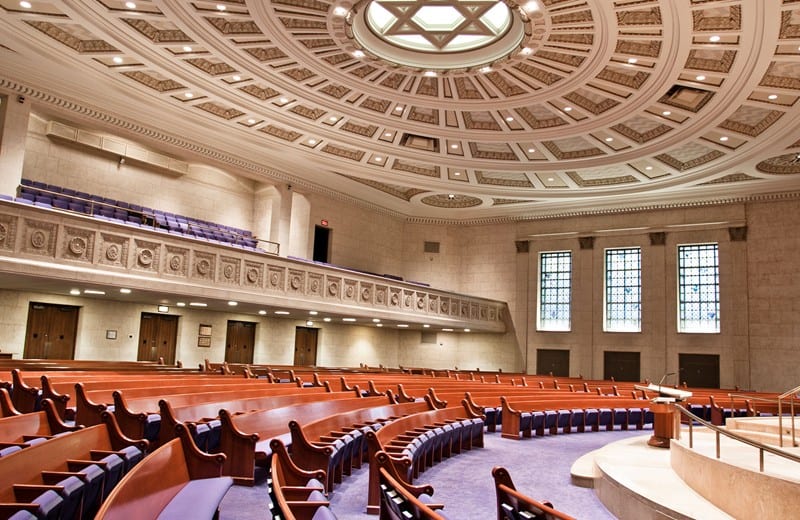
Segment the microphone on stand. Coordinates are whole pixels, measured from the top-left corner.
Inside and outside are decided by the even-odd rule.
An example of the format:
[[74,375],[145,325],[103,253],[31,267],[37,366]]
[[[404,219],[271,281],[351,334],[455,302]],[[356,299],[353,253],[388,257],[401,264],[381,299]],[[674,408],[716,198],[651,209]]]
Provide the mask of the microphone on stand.
[[669,372],[671,373],[666,373],[664,374],[659,382],[658,386],[659,390],[659,393],[661,393],[661,387],[664,380],[669,376],[675,375],[677,373],[675,372]]

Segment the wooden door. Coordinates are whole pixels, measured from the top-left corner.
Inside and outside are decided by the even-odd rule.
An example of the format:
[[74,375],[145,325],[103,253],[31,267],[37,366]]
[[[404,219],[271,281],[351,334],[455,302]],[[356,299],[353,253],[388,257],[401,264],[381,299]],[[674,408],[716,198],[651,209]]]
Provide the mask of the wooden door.
[[719,388],[720,380],[719,355],[689,354],[679,354],[679,375],[677,383],[685,383],[690,387]]
[[631,382],[641,381],[640,376],[640,352],[622,352],[606,351],[604,354],[604,379],[613,379],[617,381],[633,381]]
[[159,358],[163,358],[165,364],[174,365],[177,341],[178,316],[152,313],[142,313],[140,322],[139,341],[137,360],[158,362]]
[[253,364],[253,354],[255,339],[255,331],[256,323],[239,321],[229,320],[227,326],[226,342],[225,361],[229,363],[248,364]]
[[74,359],[74,354],[77,330],[79,307],[30,302],[29,309],[23,357],[31,359]]
[[536,369],[536,373],[543,375],[551,374],[554,376],[569,377],[569,350],[555,349],[537,349]]
[[316,365],[317,347],[317,337],[318,329],[306,327],[296,327],[294,359],[293,364],[296,366],[312,366]]

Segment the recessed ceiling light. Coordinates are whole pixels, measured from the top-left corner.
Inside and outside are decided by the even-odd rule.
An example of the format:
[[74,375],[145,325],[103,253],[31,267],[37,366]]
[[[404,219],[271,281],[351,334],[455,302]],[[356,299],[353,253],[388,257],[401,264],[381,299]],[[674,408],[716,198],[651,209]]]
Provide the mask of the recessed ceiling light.
[[653,167],[651,166],[647,166],[646,165],[645,170],[649,171],[653,169]]
[[452,200],[456,197],[455,196],[454,194],[448,194],[448,199]]
[[662,115],[667,116],[671,115],[671,111],[670,111],[666,110],[668,111],[664,111],[663,110]]
[[718,139],[721,141],[723,141],[723,142],[728,140],[728,137],[726,136],[722,136]]
[[309,139],[307,144],[314,145],[318,142],[314,139]]
[[69,293],[71,295],[80,295],[81,293],[82,292],[78,289],[71,289]]
[[252,125],[256,123],[256,120],[252,118],[251,118],[247,120],[247,123]]
[[284,97],[280,97],[282,98],[279,98],[279,102],[284,104],[288,102],[288,98]]
[[529,55],[532,53],[532,49],[529,47],[524,47],[521,51],[522,54],[525,55]]
[[554,182],[555,179],[552,177],[548,177],[547,180],[549,182]]
[[345,322],[355,322],[357,321],[356,318],[342,318],[342,321]]
[[461,172],[459,171],[455,171],[454,174],[456,176],[460,176],[461,174]]
[[527,151],[529,153],[535,153],[535,148],[528,148]]
[[378,162],[382,162],[383,160],[383,158],[379,156],[377,157],[375,157],[375,161]]
[[305,325],[309,327],[313,325],[313,321],[312,320],[308,320],[304,323],[307,324]]
[[102,290],[86,289],[82,292],[85,294],[100,295],[106,295],[105,291]]
[[410,326],[407,324],[397,324],[397,327],[400,328],[407,328]]
[[123,62],[123,58],[118,56],[117,56],[113,58],[112,61],[117,64],[121,64]]
[[134,9],[136,8],[136,4],[133,2],[128,1],[130,2],[126,2],[125,6],[129,9]]
[[189,306],[194,307],[207,307],[207,303],[201,302],[191,302],[190,301]]
[[425,71],[424,76],[429,77],[435,77],[437,76],[437,72],[436,71],[432,71],[428,70],[430,71]]
[[376,327],[383,327],[383,324],[382,323],[378,323],[377,322]]
[[466,328],[465,327],[464,332],[469,332],[472,330],[468,328]]
[[492,71],[492,68],[489,66],[485,66],[481,68],[480,67],[480,72],[483,73],[487,73]]
[[606,140],[604,141],[608,142],[612,142],[614,140],[613,137],[608,137],[604,139]]
[[365,55],[365,53],[364,52],[360,50],[357,50],[353,52],[353,55],[354,57],[359,59],[364,57]]
[[184,92],[184,97],[188,98],[192,98],[194,95],[194,94],[190,92],[186,92],[185,94]]
[[19,4],[22,8],[29,9],[33,6],[32,5],[30,2],[24,0],[19,3]]
[[768,99],[773,100],[777,99],[778,97],[778,95],[774,94],[772,94],[768,96]]
[[456,149],[460,146],[457,144],[451,144],[451,149]]
[[697,81],[704,81],[706,78],[706,76],[702,75],[697,75],[696,78]]
[[226,303],[230,306],[237,306],[238,304],[238,302],[236,301],[229,301]]
[[326,317],[322,319],[324,320],[322,321],[326,322],[330,322],[332,319],[330,317]]
[[314,310],[310,311],[309,310],[309,315],[315,316],[318,315],[318,311],[312,311]]
[[337,121],[337,117],[333,116],[331,116],[330,118],[329,116],[329,121],[333,122]]
[[451,332],[454,330],[451,328],[443,328],[442,331],[445,332]]
[[132,292],[131,289],[127,288],[120,288],[120,293],[125,294],[129,294]]
[[378,318],[374,318],[373,317],[372,322],[376,323],[380,323],[381,320]]
[[630,64],[634,64],[637,63],[638,59],[636,58],[630,58],[626,61]]
[[232,78],[233,81],[239,81],[241,80],[241,76],[237,75],[234,75]]
[[267,311],[265,310],[259,310],[258,313],[259,315],[263,315],[262,316],[267,314]]
[[384,137],[391,137],[392,135],[392,133],[390,132],[385,132],[384,135]]
[[190,52],[192,51],[192,47],[188,46],[184,46],[183,49],[184,52]]
[[719,35],[713,35],[709,37],[709,41],[712,42],[719,42],[721,38],[720,37]]
[[226,6],[222,4],[217,4],[216,7],[216,9],[220,11],[224,11],[226,10]]
[[344,16],[346,15],[348,11],[345,7],[340,6],[336,6],[333,11],[334,15],[339,16]]
[[504,119],[508,122],[510,122],[514,121],[514,118],[512,116],[508,116]]
[[568,112],[572,110],[572,107],[568,106],[566,108],[565,106],[563,110],[566,112]]
[[428,328],[431,326],[428,324],[423,324],[423,328]]
[[402,106],[397,106],[396,108],[395,106],[395,111],[400,112],[404,109],[403,108]]
[[178,307],[185,307],[186,305],[186,303],[184,302],[177,302],[176,305]]
[[288,315],[291,313],[288,311],[284,311],[280,310],[282,311],[274,311],[274,314],[279,315]]

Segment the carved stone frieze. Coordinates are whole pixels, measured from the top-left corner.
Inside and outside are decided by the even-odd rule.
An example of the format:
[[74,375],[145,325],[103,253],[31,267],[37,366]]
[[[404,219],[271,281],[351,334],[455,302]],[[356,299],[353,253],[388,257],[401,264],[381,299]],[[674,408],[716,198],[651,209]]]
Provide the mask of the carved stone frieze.
[[285,288],[286,268],[280,266],[268,265],[267,289],[278,290],[283,291]]
[[367,305],[371,304],[374,294],[374,285],[371,283],[361,282],[359,286],[360,287],[359,296],[359,303]]
[[374,301],[376,305],[382,306],[386,306],[389,300],[388,295],[388,287],[381,285],[375,285],[375,297]]
[[55,247],[57,236],[57,227],[56,223],[29,219],[25,219],[25,223],[23,249],[25,253],[51,257],[55,257]]
[[160,268],[161,244],[151,241],[135,239],[133,268],[146,271],[158,272]]
[[308,273],[306,294],[318,297],[322,296],[323,288],[323,276],[318,273]]
[[79,261],[89,263],[93,262],[96,231],[80,228],[76,228],[69,226],[65,226],[64,231],[65,238],[63,243],[61,256],[65,259]]
[[345,279],[343,283],[343,299],[347,301],[357,301],[357,296],[358,282],[355,280]]
[[18,223],[18,217],[12,216],[13,215],[0,214],[0,249],[9,251],[13,251],[15,248]]
[[428,311],[431,313],[438,314],[439,312],[440,300],[438,296],[434,295],[428,295]]
[[263,263],[252,262],[250,261],[245,261],[244,276],[242,282],[244,286],[259,288],[263,286],[264,271],[265,267]]
[[227,256],[221,256],[219,260],[219,272],[217,280],[222,283],[231,284],[239,284],[241,268],[241,259]]
[[443,297],[442,296],[439,306],[439,312],[444,315],[449,315],[450,313],[450,302],[449,298]]
[[167,245],[165,248],[165,264],[163,268],[163,272],[170,275],[182,277],[188,277],[189,253],[189,249]]
[[402,298],[401,289],[397,288],[389,288],[389,298],[388,303],[389,307],[396,308],[401,307],[402,303]]
[[288,285],[287,290],[292,293],[302,294],[304,290],[304,281],[306,273],[305,271],[297,269],[289,269],[288,280]]
[[209,281],[213,282],[216,264],[216,255],[211,253],[196,251],[194,255],[193,265],[191,271],[191,278]]
[[98,262],[103,265],[119,267],[128,267],[128,260],[130,244],[130,239],[127,237],[100,232],[100,253],[98,258]]
[[342,280],[340,277],[332,276],[326,276],[326,282],[325,297],[329,299],[339,299],[341,296]]

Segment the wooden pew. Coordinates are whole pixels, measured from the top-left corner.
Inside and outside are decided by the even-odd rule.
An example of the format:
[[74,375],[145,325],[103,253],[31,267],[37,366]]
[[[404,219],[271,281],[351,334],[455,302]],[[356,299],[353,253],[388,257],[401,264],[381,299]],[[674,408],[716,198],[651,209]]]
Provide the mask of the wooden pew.
[[14,406],[11,400],[10,394],[6,388],[0,388],[0,417],[8,417],[18,415],[22,413],[17,410]]
[[42,404],[43,410],[41,411],[0,418],[0,448],[7,449],[16,447],[21,449],[27,447],[32,443],[40,442],[62,433],[76,430],[82,428],[78,426],[70,426],[61,421],[50,400],[44,400]]
[[308,471],[298,467],[290,457],[283,443],[278,439],[271,439],[270,446],[272,453],[270,468],[271,481],[269,485],[270,498],[272,499],[272,512],[273,518],[281,518],[285,520],[303,520],[335,518],[329,507],[329,503],[324,492],[324,483],[328,478],[323,470]]
[[[34,498],[46,490],[53,490],[63,497],[70,510],[78,513],[82,507],[84,517],[93,515],[99,502],[116,482],[119,475],[118,469],[129,469],[128,463],[134,464],[137,452],[140,456],[146,450],[147,442],[128,439],[121,435],[112,416],[106,413],[103,424],[68,433],[30,447],[6,457],[0,457],[0,516],[21,509],[33,511],[37,508]],[[110,473],[113,466],[115,473]]]
[[[588,420],[589,411],[598,410],[602,413],[610,413],[605,422],[606,429],[611,430],[616,424],[627,430],[630,423],[629,414],[634,413],[638,417],[634,422],[637,429],[641,429],[648,418],[649,401],[609,396],[595,396],[591,397],[579,394],[566,394],[562,396],[553,396],[546,398],[519,401],[501,398],[502,407],[502,438],[519,440],[521,432],[523,437],[531,437],[534,432],[541,437],[547,431],[554,435],[560,427],[564,432],[569,432],[575,426],[579,432],[585,431],[586,425],[590,426],[592,431],[597,431],[602,424],[592,421]],[[536,412],[544,412],[545,416],[539,425],[534,424],[538,419]],[[621,419],[622,410],[625,410],[625,419]],[[601,412],[608,408],[611,412]]]
[[447,520],[445,516],[436,511],[444,506],[440,504],[434,505],[421,500],[421,496],[430,496],[434,490],[429,486],[412,486],[398,478],[392,471],[393,465],[388,454],[379,450],[375,455],[374,465],[377,469],[378,481],[379,503],[377,510],[380,520]]
[[349,474],[353,459],[353,450],[357,451],[357,459],[360,465],[361,453],[365,445],[362,441],[363,434],[374,424],[433,409],[432,404],[428,401],[410,403],[390,404],[341,412],[304,423],[296,419],[290,420],[288,425],[291,436],[291,445],[293,457],[299,467],[307,470],[324,469],[329,477],[325,488],[332,491],[334,483],[341,482],[342,474]]
[[[409,455],[411,449],[405,451],[405,447],[415,438],[433,431],[433,435],[449,436],[453,447],[449,452],[456,453],[470,449],[474,446],[483,446],[483,416],[476,416],[463,402],[461,406],[416,413],[394,420],[385,425],[377,431],[366,431],[370,468],[368,491],[368,500],[367,513],[375,514],[379,512],[380,496],[379,475],[374,460],[378,452],[383,451],[390,455],[390,461],[395,465],[397,472],[407,483],[412,483],[414,468],[413,454]],[[424,445],[417,443],[415,449],[425,449]],[[430,442],[436,442],[428,436],[426,440]],[[456,432],[460,433],[456,439]]]
[[534,520],[575,520],[574,518],[553,508],[552,504],[548,502],[539,502],[517,491],[508,471],[502,467],[495,467],[492,471],[495,485],[497,506],[497,520],[516,520],[523,518]]
[[176,428],[178,437],[155,450],[127,474],[105,501],[96,516],[95,520],[155,520],[159,518],[185,518],[208,519],[217,518],[219,505],[233,482],[230,477],[222,476],[224,454],[203,454],[193,443],[187,429],[180,425]]
[[254,465],[266,465],[271,453],[268,442],[273,438],[281,438],[287,445],[291,439],[288,426],[290,420],[309,422],[326,416],[351,410],[385,404],[389,402],[388,397],[338,399],[329,401],[308,403],[235,415],[223,409],[219,413],[222,426],[220,441],[220,451],[227,455],[224,474],[234,476],[234,484],[254,485]]

